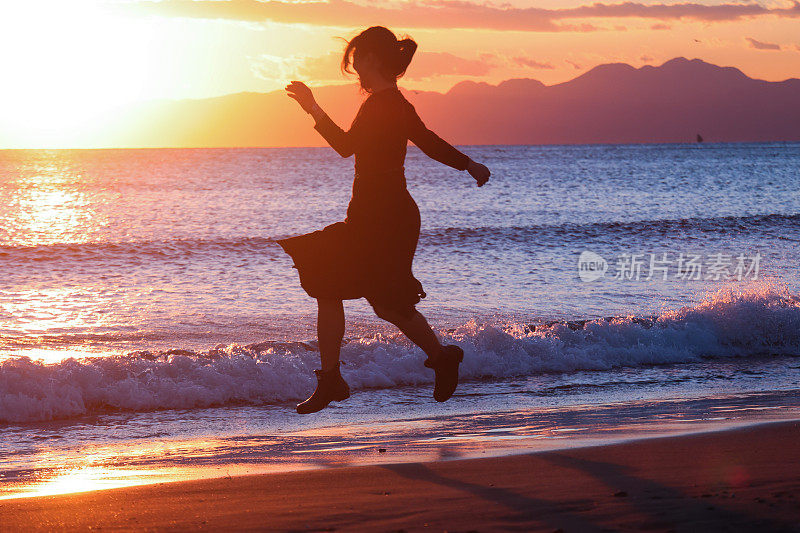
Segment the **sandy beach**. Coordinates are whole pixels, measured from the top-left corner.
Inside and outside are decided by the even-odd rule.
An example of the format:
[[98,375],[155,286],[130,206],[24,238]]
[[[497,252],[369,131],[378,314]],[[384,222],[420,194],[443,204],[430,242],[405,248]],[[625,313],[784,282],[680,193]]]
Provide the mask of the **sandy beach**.
[[800,531],[800,422],[779,422],[711,433],[643,440],[605,446],[494,458],[342,468],[162,484],[68,495],[8,500],[0,503],[1,530],[172,529],[314,531],[632,531]]

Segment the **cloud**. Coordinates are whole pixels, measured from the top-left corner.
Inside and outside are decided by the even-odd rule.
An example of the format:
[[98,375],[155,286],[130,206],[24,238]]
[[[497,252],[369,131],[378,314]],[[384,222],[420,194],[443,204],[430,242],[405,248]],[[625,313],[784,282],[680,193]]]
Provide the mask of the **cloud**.
[[749,43],[751,47],[758,50],[781,50],[781,46],[777,44],[762,42],[752,38],[748,37],[745,38]]
[[580,24],[563,24],[556,26],[554,31],[584,32],[589,32],[600,31],[604,29],[595,25],[587,23]]
[[654,61],[654,58],[648,55],[643,55],[639,57],[640,61],[647,63]]
[[598,3],[569,9],[553,10],[562,14],[562,18],[573,18],[581,16],[587,18],[595,17],[624,18],[632,17],[665,20],[674,20],[685,19],[709,22],[724,21],[730,21],[765,15],[773,15],[789,17],[800,17],[800,2],[793,0],[791,7],[781,8],[768,8],[756,3],[737,3],[715,4],[710,5],[694,3],[658,4],[642,4],[634,2],[625,2],[617,4],[604,4]]
[[511,60],[517,65],[529,68],[538,69],[555,69],[555,66],[548,62],[540,62],[529,58],[523,57],[515,57]]
[[283,82],[302,77],[299,73],[299,69],[304,65],[306,58],[297,56],[285,57],[264,54],[254,58],[250,58],[252,72],[257,78],[270,81],[279,81]]
[[[478,5],[458,0],[432,0],[419,3],[414,1],[377,5],[365,5],[345,0],[313,1],[294,2],[274,0],[164,0],[160,2],[142,0],[133,5],[140,11],[165,16],[234,20],[246,22],[260,22],[268,20],[281,23],[299,23],[328,26],[357,27],[379,24],[412,28],[482,28],[548,31],[559,31],[559,26],[553,22],[544,9],[509,9]],[[516,21],[515,16],[524,16],[524,21]]]
[[659,24],[654,24],[649,28],[652,30],[667,30],[671,29],[671,26],[661,23],[657,23]]
[[283,23],[300,23],[329,26],[360,27],[379,23],[407,28],[466,28],[525,31],[593,31],[599,28],[589,24],[561,24],[566,20],[607,18],[611,19],[628,18],[654,19],[659,21],[682,20],[710,22],[731,21],[761,16],[800,17],[800,2],[793,0],[790,7],[766,7],[756,3],[727,3],[710,5],[690,2],[671,4],[647,4],[632,2],[609,4],[595,3],[576,7],[551,9],[531,7],[513,7],[507,4],[481,4],[460,0],[413,0],[398,2],[362,4],[347,0],[310,1],[252,0],[140,0],[119,5],[121,9],[137,9],[142,12],[167,16],[259,22],[268,20]]
[[[319,82],[334,82],[344,80],[340,68],[342,53],[332,52],[321,56],[299,56],[281,57],[264,54],[251,59],[251,69],[258,78],[271,81],[287,81],[293,79],[304,79]],[[477,77],[486,75],[498,65],[498,58],[492,54],[482,54],[476,59],[465,58],[444,52],[417,52],[405,76],[406,79],[423,80],[444,76]]]
[[419,80],[448,75],[469,76],[484,76],[497,66],[498,58],[492,54],[484,53],[477,59],[465,58],[444,52],[419,52],[414,58],[406,74],[406,78]]
[[575,69],[578,70],[582,70],[583,67],[579,64],[568,59],[565,59],[565,62],[570,65]]

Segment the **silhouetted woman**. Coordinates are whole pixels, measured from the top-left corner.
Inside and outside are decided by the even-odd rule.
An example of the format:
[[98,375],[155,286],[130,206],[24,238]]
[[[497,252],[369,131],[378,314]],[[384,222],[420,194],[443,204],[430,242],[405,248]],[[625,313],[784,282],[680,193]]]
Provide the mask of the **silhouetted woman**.
[[349,398],[349,387],[340,374],[339,359],[345,324],[342,300],[366,297],[377,316],[394,324],[428,355],[424,365],[435,370],[434,399],[445,402],[455,391],[463,351],[457,346],[442,346],[425,319],[414,307],[425,294],[420,283],[412,274],[412,264],[420,229],[420,211],[406,188],[403,166],[409,139],[431,158],[459,170],[467,170],[481,187],[491,175],[484,165],[475,162],[426,128],[413,107],[397,88],[396,81],[406,70],[418,45],[411,39],[398,40],[388,28],[375,26],[364,31],[346,44],[342,69],[348,71],[351,64],[358,75],[361,86],[370,94],[362,104],[348,132],[339,128],[317,104],[310,89],[301,82],[293,81],[285,89],[315,120],[315,128],[342,157],[355,156],[355,177],[346,219],[305,235],[280,240],[279,244],[293,258],[303,289],[318,301],[318,335],[322,369],[315,371],[319,382],[312,396],[297,406],[297,412],[303,414],[319,411],[332,402]]

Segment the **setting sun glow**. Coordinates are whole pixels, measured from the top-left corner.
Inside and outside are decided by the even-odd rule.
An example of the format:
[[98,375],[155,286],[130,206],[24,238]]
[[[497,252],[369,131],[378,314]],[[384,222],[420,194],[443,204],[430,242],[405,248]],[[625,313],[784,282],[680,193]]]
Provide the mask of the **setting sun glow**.
[[[83,140],[96,122],[119,107],[148,95],[143,92],[148,77],[158,77],[161,73],[150,71],[149,55],[155,52],[152,47],[155,28],[150,21],[117,16],[97,5],[78,2],[49,2],[44,6],[38,2],[20,3],[2,9],[5,13],[0,22],[4,50],[16,50],[2,58],[5,74],[12,73],[0,89],[0,95],[5,103],[1,117],[4,137],[12,134],[19,144],[46,146],[60,145],[70,139]],[[47,11],[47,16],[42,16],[43,6]]]
[[348,0],[337,2],[305,2],[217,0],[178,1],[174,0],[34,0],[5,2],[0,7],[0,67],[5,76],[0,88],[0,148],[74,148],[152,146],[161,141],[135,140],[120,134],[137,130],[147,118],[137,107],[148,103],[185,101],[245,92],[265,93],[279,90],[291,79],[302,79],[315,86],[350,83],[338,70],[342,41],[370,24],[383,24],[417,39],[421,47],[403,82],[404,88],[444,92],[463,79],[495,84],[511,78],[533,78],[549,85],[567,81],[602,63],[623,62],[634,66],[657,65],[675,57],[699,58],[720,66],[735,66],[751,77],[774,81],[800,76],[799,5],[789,1],[751,2],[745,5],[713,0],[679,3],[653,1],[603,3],[535,1],[465,5],[436,2],[419,5],[402,1],[374,4]]

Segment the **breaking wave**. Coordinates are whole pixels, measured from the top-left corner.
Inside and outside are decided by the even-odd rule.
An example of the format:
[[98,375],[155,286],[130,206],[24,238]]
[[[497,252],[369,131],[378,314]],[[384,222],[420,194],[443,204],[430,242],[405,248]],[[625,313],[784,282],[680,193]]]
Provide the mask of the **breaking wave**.
[[[685,363],[722,358],[800,354],[800,298],[787,291],[772,287],[739,291],[727,289],[711,295],[696,305],[650,317],[631,316],[571,322],[493,325],[470,322],[441,334],[446,342],[460,345],[466,352],[460,375],[465,379],[502,378],[548,373]],[[313,368],[318,367],[318,354],[313,343],[265,342],[246,346],[232,345],[200,353],[177,349],[159,353],[138,352],[117,356],[65,360],[51,365],[21,357],[0,361],[0,422],[30,422],[74,417],[111,410],[141,410],[199,408],[231,404],[261,404],[303,399],[314,386]],[[342,348],[343,374],[353,390],[432,383],[433,373],[422,365],[424,355],[401,336],[375,336],[352,339]]]

